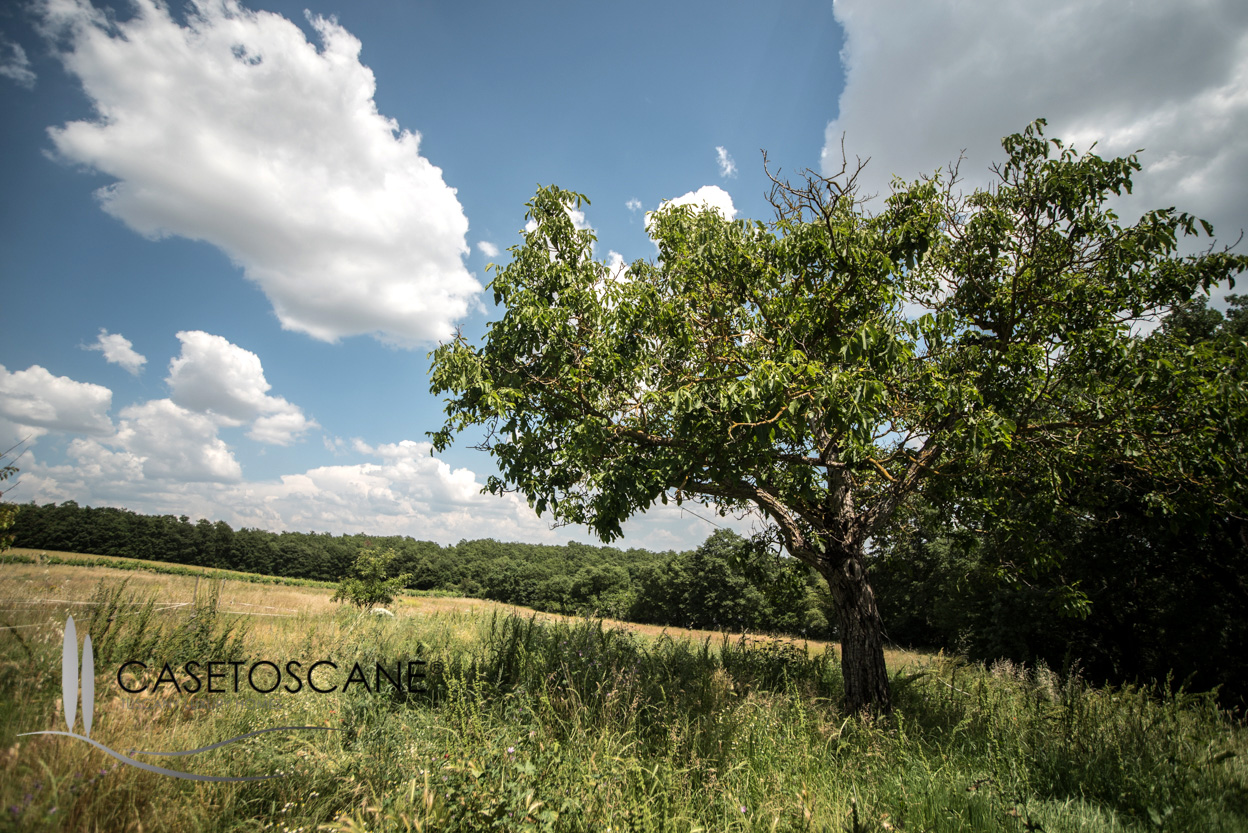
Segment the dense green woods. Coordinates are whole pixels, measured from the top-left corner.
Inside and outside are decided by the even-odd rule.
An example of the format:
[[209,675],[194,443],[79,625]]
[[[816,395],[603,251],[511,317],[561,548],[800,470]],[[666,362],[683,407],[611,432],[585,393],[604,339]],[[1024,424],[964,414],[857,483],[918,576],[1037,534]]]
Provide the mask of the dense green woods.
[[[1012,473],[1008,512],[1001,513],[999,485],[950,478],[907,504],[869,547],[869,569],[890,643],[943,650],[986,662],[1000,658],[1079,673],[1095,682],[1172,681],[1197,691],[1219,687],[1222,703],[1242,706],[1248,699],[1248,584],[1248,524],[1215,500],[1166,513],[1155,504],[1157,484],[1110,469],[1090,467],[1065,483],[1056,502],[1051,488],[1021,467]],[[663,553],[570,543],[558,546],[475,540],[448,546],[408,538],[234,529],[224,522],[139,514],[123,509],[68,503],[20,506],[11,529],[15,546],[126,557],[323,581],[340,581],[365,547],[393,548],[398,554],[390,574],[409,573],[408,588],[483,598],[559,613],[594,613],[660,625],[775,632],[814,638],[838,638],[826,582],[801,563],[752,546],[728,531],[716,531],[696,551]],[[1229,368],[1242,367],[1248,311],[1244,298],[1232,296],[1225,316],[1198,300],[1175,309],[1149,339],[1201,349]],[[1232,465],[1243,453],[1230,447],[1226,456]],[[959,503],[959,512],[939,511],[942,504]]]
[[[1245,526],[1224,518],[1202,527],[1154,515],[1122,496],[1097,515],[1053,520],[1035,534],[1059,550],[1060,567],[1023,581],[1004,582],[995,570],[1003,540],[944,523],[930,507],[916,503],[874,546],[871,568],[891,643],[944,650],[978,660],[1004,659],[1079,673],[1095,682],[1173,681],[1201,691],[1220,686],[1223,703],[1242,704],[1248,691],[1248,664],[1240,647],[1248,642],[1248,549]],[[775,632],[814,638],[836,637],[835,626],[829,624],[827,585],[797,561],[757,551],[731,532],[718,531],[695,551],[658,553],[570,543],[561,546],[506,543],[486,539],[445,546],[411,539],[234,529],[224,522],[145,516],[121,509],[81,507],[73,503],[22,506],[14,530],[17,546],[137,558],[335,582],[347,574],[359,551],[369,545],[394,548],[399,555],[390,573],[411,573],[408,588],[492,599],[558,613],[598,613],[649,624]]]
[[[1195,355],[1237,380],[1218,407],[1239,420],[1212,454],[1193,454],[1183,463],[1193,485],[1174,491],[1144,467],[1132,472],[1090,459],[1081,472],[1074,465],[1059,484],[1044,480],[1022,463],[1009,472],[1004,483],[982,484],[971,478],[947,478],[909,504],[875,543],[871,572],[890,639],[904,644],[940,647],[983,661],[1003,657],[1032,664],[1042,661],[1056,668],[1078,668],[1083,675],[1102,681],[1175,679],[1198,691],[1220,686],[1223,702],[1243,705],[1248,699],[1248,582],[1248,525],[1242,517],[1244,446],[1245,357],[1248,353],[1248,297],[1231,295],[1225,316],[1199,298],[1178,306],[1143,341],[1160,356]],[[1202,490],[1194,484],[1205,476],[1218,486]]]
[[497,542],[492,539],[465,541],[449,546],[402,537],[234,530],[226,523],[169,516],[144,516],[124,509],[84,507],[70,500],[60,505],[23,505],[13,530],[16,546],[125,557],[334,582],[349,574],[360,550],[370,547],[393,549],[398,554],[389,572],[410,574],[408,588],[490,599],[556,613],[598,613],[652,624],[778,632],[819,638],[831,636],[825,613],[827,587],[796,561],[750,551],[743,540],[729,531],[717,531],[698,551],[681,553],[592,546],[571,542],[561,546]]

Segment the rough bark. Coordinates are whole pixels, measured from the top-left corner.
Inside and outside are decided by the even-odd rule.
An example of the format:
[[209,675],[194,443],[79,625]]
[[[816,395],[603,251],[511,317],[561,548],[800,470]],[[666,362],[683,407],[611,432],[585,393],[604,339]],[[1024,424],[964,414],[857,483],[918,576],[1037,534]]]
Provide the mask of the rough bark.
[[829,584],[837,612],[842,650],[842,669],[845,688],[845,707],[854,714],[865,710],[877,714],[891,713],[891,689],[884,656],[882,623],[868,579],[861,551],[846,554],[822,571]]

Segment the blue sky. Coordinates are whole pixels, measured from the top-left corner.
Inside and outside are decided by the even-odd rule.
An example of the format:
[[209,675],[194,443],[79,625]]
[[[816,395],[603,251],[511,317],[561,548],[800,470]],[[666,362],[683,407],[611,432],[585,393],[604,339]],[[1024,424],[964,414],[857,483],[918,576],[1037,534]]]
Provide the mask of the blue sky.
[[[557,184],[590,197],[581,221],[596,230],[598,257],[616,263],[654,256],[643,217],[665,200],[703,201],[737,217],[770,218],[760,148],[785,172],[839,168],[841,135],[851,157],[872,157],[862,183],[882,192],[894,172],[911,179],[965,153],[962,172],[968,187],[987,183],[1001,137],[1044,115],[1053,134],[1106,155],[1145,149],[1136,195],[1119,206],[1125,220],[1148,208],[1175,205],[1213,221],[1220,239],[1234,240],[1248,217],[1248,7],[1238,2],[1101,4],[1076,2],[756,2],[506,3],[392,2],[118,3],[112,12],[83,0],[45,0],[0,7],[0,276],[6,313],[0,343],[0,443],[27,439],[11,501],[63,501],[223,519],[237,527],[406,534],[447,543],[478,537],[532,541],[592,540],[581,528],[552,529],[520,500],[478,494],[494,465],[466,439],[444,455],[431,458],[424,433],[441,425],[441,404],[428,393],[428,351],[457,327],[475,341],[492,318],[486,263],[506,262],[537,184]],[[661,549],[695,547],[714,527],[672,506],[631,520],[621,545]]]

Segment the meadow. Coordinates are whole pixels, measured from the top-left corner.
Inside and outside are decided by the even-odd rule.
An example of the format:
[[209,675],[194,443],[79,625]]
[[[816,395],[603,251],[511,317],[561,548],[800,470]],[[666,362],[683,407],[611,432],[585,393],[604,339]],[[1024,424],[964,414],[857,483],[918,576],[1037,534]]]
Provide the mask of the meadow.
[[[390,618],[331,603],[332,588],[308,582],[262,583],[243,574],[164,572],[126,561],[19,553],[0,567],[0,829],[28,831],[530,831],[1240,831],[1248,829],[1248,738],[1239,716],[1218,709],[1213,697],[1169,686],[1094,688],[1077,676],[1000,662],[986,668],[943,655],[890,652],[896,705],[892,716],[874,720],[842,712],[836,646],[738,634],[687,631],[545,615],[482,600],[410,595],[395,600]],[[246,663],[327,660],[368,669],[416,659],[427,663],[419,692],[378,682],[327,693],[243,690],[217,695],[151,686],[160,665],[212,659]],[[80,739],[19,733],[64,729],[61,658],[65,618],[73,614],[79,634],[92,633],[97,682],[91,738],[114,750],[190,750],[268,727],[326,727],[264,734],[189,757],[133,757],[181,771],[222,776],[277,775],[269,780],[215,783],[182,780],[124,765]],[[150,667],[141,695],[120,690],[116,669],[125,659],[146,659]]]

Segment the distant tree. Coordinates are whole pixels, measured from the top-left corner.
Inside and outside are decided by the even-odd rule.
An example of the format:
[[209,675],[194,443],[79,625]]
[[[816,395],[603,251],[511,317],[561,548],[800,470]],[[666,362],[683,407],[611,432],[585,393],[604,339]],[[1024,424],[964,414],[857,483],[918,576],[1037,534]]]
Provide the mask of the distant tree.
[[353,567],[354,575],[343,578],[332,600],[336,602],[348,602],[362,608],[390,604],[411,577],[407,574],[401,574],[390,578],[389,571],[398,554],[392,548],[382,549],[369,547],[360,551]]
[[[969,474],[1026,488],[1014,475],[1060,484],[1074,465],[1116,466],[1124,472],[1147,470],[1160,512],[1200,498],[1241,503],[1243,495],[1216,495],[1219,478],[1199,461],[1228,436],[1227,415],[1246,411],[1235,379],[1193,353],[1161,355],[1131,331],[1131,323],[1185,301],[1248,267],[1248,259],[1225,251],[1178,257],[1178,235],[1213,234],[1210,225],[1173,209],[1149,211],[1133,226],[1122,227],[1105,201],[1127,189],[1140,165],[1135,156],[1107,160],[1044,138],[1042,119],[1002,141],[1010,159],[996,168],[995,186],[964,197],[941,175],[895,185],[878,214],[868,213],[847,165],[834,177],[811,174],[797,186],[774,179],[775,223],[729,222],[714,211],[674,205],[654,214],[649,229],[659,248],[658,263],[634,262],[624,274],[593,258],[593,232],[576,227],[568,213],[586,198],[555,187],[541,188],[529,205],[530,230],[491,284],[502,313],[478,348],[460,336],[434,351],[430,389],[448,396],[444,426],[431,434],[436,451],[445,451],[459,432],[484,426],[483,443],[502,471],[486,483],[490,492],[520,491],[540,514],[550,511],[558,522],[587,525],[606,541],[620,537],[624,519],[659,502],[697,500],[721,512],[753,508],[773,523],[789,553],[821,573],[831,589],[842,650],[847,708],[887,711],[892,707],[881,621],[867,571],[865,548],[907,500],[941,475]],[[987,510],[1003,509],[1010,491],[983,488]],[[1020,560],[1042,561],[1019,527]]]
[[[13,541],[14,537],[10,530],[14,523],[19,509],[17,505],[0,500],[0,552],[7,550]],[[18,470],[12,463],[12,454],[16,447],[13,447],[0,454],[0,484],[4,483],[17,474]],[[7,488],[0,486],[0,497],[1,499],[11,486]]]

